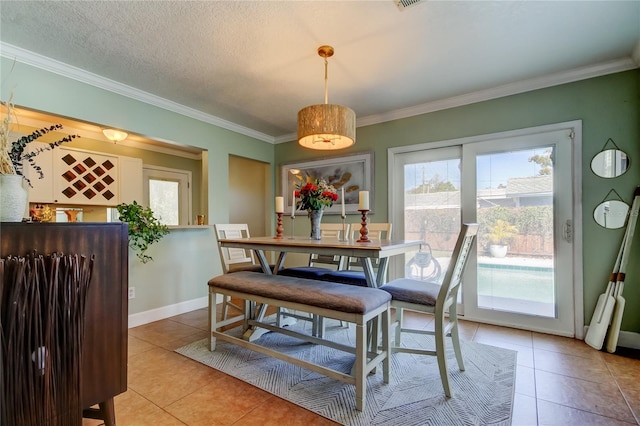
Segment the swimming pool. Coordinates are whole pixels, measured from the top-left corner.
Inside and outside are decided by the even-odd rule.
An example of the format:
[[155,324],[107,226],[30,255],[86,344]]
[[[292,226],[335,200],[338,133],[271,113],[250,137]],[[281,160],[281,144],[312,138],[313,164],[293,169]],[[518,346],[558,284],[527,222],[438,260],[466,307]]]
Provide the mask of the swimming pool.
[[478,306],[483,308],[500,310],[552,317],[556,316],[555,307],[555,289],[553,268],[510,265],[496,265],[479,263],[478,268]]

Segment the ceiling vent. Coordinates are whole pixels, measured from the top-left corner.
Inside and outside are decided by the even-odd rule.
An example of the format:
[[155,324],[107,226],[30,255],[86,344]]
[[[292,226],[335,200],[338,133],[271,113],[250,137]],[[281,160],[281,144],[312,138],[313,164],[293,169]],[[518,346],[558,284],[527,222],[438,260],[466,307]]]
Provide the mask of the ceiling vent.
[[423,2],[423,0],[394,0],[394,2],[401,11],[409,7],[411,7]]

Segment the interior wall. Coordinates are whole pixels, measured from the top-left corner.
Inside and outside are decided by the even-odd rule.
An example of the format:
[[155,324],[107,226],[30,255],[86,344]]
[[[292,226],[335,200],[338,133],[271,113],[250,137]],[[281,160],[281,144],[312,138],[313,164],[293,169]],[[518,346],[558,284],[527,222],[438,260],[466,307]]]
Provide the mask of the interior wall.
[[[582,233],[583,239],[583,262],[584,296],[575,303],[583,303],[586,324],[590,322],[598,297],[604,291],[623,237],[624,229],[613,230],[600,227],[593,219],[593,211],[611,189],[615,189],[630,205],[635,187],[640,184],[640,70],[629,71],[585,80],[408,118],[357,128],[356,145],[340,152],[348,154],[373,150],[375,154],[374,178],[376,197],[372,221],[382,222],[388,220],[388,148],[440,141],[576,120],[582,120],[582,199],[574,202],[582,203],[583,221]],[[590,171],[590,160],[602,149],[609,137],[630,156],[630,170],[618,178],[602,179]],[[629,306],[629,300],[640,301],[640,262],[630,262],[624,294],[627,304],[622,323],[622,330],[640,332],[640,310]],[[295,141],[276,145],[275,153],[276,165],[321,157],[326,153],[300,148]],[[640,239],[636,238],[630,259],[640,259]]]
[[267,236],[271,231],[266,225],[265,218],[272,215],[268,209],[271,191],[270,165],[266,163],[237,156],[229,156],[229,192],[230,196],[229,211],[229,223],[247,223],[252,236]]
[[[13,90],[15,106],[51,113],[109,127],[129,130],[133,133],[153,139],[198,147],[208,151],[203,161],[202,175],[208,177],[207,201],[208,223],[227,222],[229,217],[229,189],[228,156],[234,155],[261,161],[273,168],[274,145],[226,129],[76,80],[0,56],[1,98],[5,99]],[[129,260],[129,284],[136,287],[136,298],[129,301],[129,315],[152,312],[155,319],[176,314],[184,307],[193,307],[192,300],[206,306],[208,290],[206,283],[210,277],[223,273],[212,230],[207,227],[184,230],[174,230],[161,241],[151,247],[150,253],[154,261],[142,265],[130,251]],[[272,192],[267,197],[273,199]],[[272,181],[269,190],[274,187]]]

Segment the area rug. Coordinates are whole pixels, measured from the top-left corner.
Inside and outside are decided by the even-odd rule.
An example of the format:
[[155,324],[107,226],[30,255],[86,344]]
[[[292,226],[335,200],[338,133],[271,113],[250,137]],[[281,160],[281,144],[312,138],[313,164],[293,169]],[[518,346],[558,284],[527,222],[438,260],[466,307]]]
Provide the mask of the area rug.
[[[441,382],[436,357],[401,353],[392,355],[390,384],[385,384],[382,379],[382,368],[378,368],[376,374],[369,375],[367,382],[367,398],[365,411],[361,412],[355,410],[355,387],[245,348],[218,340],[216,351],[212,352],[208,350],[208,338],[180,347],[176,352],[237,378],[343,425],[511,425],[515,382],[516,352],[509,350],[472,342],[461,342],[465,367],[464,373],[458,370],[454,354],[449,341],[447,355],[453,398],[445,398]],[[256,343],[348,373],[353,363],[354,355],[322,346],[310,344],[278,333],[265,333]],[[331,339],[352,344],[355,338],[355,327],[348,328],[336,325],[327,327],[326,336]],[[406,345],[426,347],[430,336],[403,336]],[[292,327],[300,330],[310,326],[302,320]],[[240,335],[240,329],[232,331]]]

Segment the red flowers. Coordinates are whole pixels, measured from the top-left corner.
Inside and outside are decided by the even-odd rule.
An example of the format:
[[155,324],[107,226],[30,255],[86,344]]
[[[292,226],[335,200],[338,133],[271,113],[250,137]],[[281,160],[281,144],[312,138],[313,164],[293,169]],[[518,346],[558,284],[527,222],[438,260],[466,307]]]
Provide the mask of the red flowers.
[[311,211],[312,210],[321,210],[325,207],[331,207],[334,202],[338,200],[338,195],[334,187],[330,185],[323,179],[317,179],[307,182],[306,184],[295,191],[296,198],[300,197],[301,201],[297,203],[298,209]]

